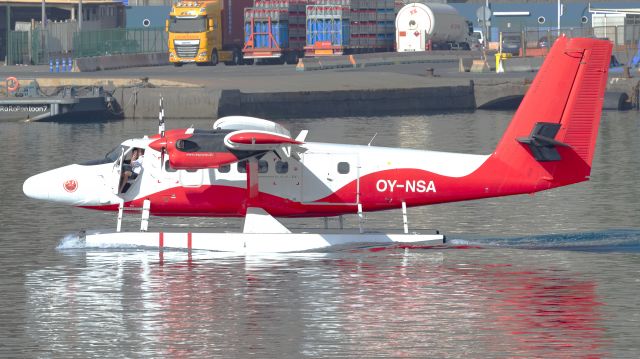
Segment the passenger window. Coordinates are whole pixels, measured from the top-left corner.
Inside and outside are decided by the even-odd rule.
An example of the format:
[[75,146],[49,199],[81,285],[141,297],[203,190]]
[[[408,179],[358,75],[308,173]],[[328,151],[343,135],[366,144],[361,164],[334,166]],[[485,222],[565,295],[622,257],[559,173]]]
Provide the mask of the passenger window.
[[281,161],[277,161],[276,164],[276,172],[279,174],[284,174],[288,172],[288,162]]
[[240,173],[246,173],[246,165],[247,161],[245,160],[244,160],[237,163],[237,171]]
[[338,173],[343,174],[348,174],[350,170],[350,166],[348,162],[339,162],[337,167]]
[[226,165],[219,166],[218,171],[220,173],[229,173],[230,171],[231,166],[228,164]]
[[265,160],[259,160],[258,163],[258,173],[264,173],[268,172],[268,162]]
[[177,170],[171,167],[169,161],[167,161],[169,160],[165,161],[165,171],[168,172],[169,172],[173,173],[177,171]]

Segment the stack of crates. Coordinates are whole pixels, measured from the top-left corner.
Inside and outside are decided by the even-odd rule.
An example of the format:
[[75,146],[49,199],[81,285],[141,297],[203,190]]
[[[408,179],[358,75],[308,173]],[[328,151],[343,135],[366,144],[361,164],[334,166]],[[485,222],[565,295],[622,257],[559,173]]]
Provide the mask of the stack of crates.
[[[315,5],[307,5],[307,37],[306,41],[307,49],[325,47],[344,47],[343,50],[355,52],[364,51],[388,51],[393,50],[395,39],[395,0],[315,0]],[[334,54],[340,54],[345,51],[338,51]],[[327,54],[321,53],[316,51],[316,54]]]
[[323,47],[332,46],[348,46],[350,39],[350,9],[342,4],[325,4],[323,5],[308,5],[306,9],[306,29],[307,37],[306,42],[307,46],[313,46],[322,43]]
[[395,0],[351,0],[352,46],[359,48],[374,49],[378,51],[385,50],[392,50],[394,45],[395,37]]
[[[309,1],[306,0],[255,0],[253,7],[245,9],[244,17],[245,31],[245,48],[249,47],[256,49],[297,49],[302,50],[306,41],[305,20],[305,7]],[[253,40],[252,46],[247,46],[252,36]]]

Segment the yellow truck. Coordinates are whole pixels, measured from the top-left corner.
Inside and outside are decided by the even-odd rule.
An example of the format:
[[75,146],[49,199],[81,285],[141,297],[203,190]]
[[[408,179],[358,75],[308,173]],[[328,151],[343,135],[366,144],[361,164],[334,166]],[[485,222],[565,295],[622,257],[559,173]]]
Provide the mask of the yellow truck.
[[166,29],[168,37],[169,60],[176,66],[181,66],[185,63],[195,63],[199,65],[210,65],[215,66],[219,62],[223,62],[227,65],[238,65],[243,63],[242,49],[244,42],[244,8],[252,6],[252,0],[211,0],[207,1],[183,1],[176,3],[172,6],[169,18],[166,22]]

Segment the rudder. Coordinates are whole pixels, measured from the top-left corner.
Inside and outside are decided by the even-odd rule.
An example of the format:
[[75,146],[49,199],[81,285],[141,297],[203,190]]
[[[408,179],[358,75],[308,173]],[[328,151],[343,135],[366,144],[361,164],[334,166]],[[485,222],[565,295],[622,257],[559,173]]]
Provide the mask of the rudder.
[[612,46],[610,41],[584,38],[567,39],[564,35],[556,41],[542,67],[524,98],[494,153],[495,158],[520,173],[526,173],[530,181],[539,181],[539,190],[587,180],[590,173],[608,74],[608,68]]

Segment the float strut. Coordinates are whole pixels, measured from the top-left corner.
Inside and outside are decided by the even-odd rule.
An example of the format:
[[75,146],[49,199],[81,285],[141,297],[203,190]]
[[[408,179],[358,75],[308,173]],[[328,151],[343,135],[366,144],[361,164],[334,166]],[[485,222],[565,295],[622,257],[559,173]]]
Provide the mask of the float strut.
[[116,232],[120,232],[121,230],[121,226],[123,217],[124,201],[125,200],[120,199],[118,210],[117,225]]
[[150,214],[150,201],[147,199],[143,201],[143,206],[142,211],[141,224],[140,231],[145,233],[148,229],[149,220]]
[[408,234],[408,221],[407,212],[406,201],[405,203],[403,200],[402,205],[403,224],[405,234]]
[[364,233],[364,217],[363,212],[362,205],[360,202],[358,205],[359,229],[359,230],[361,234]]

